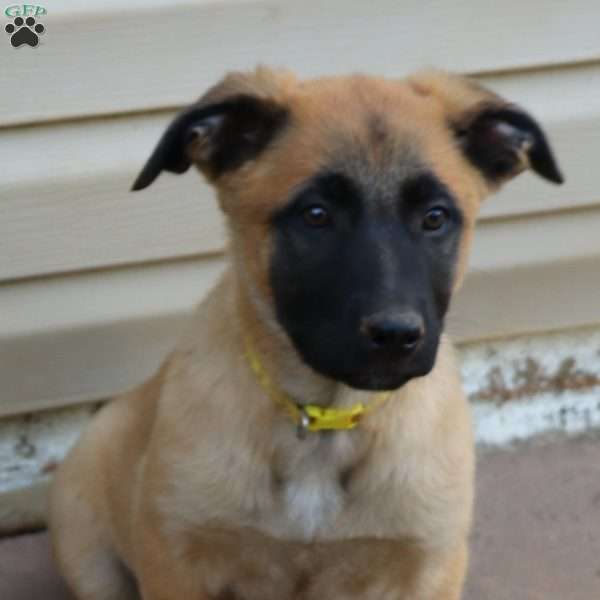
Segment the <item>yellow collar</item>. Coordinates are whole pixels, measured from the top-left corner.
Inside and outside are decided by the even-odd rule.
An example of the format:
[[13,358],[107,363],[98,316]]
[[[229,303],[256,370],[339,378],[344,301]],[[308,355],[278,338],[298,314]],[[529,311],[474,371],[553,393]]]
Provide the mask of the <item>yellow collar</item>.
[[381,392],[374,395],[373,401],[366,405],[361,402],[346,408],[327,408],[311,404],[297,404],[285,393],[274,385],[271,379],[263,366],[257,353],[254,349],[249,336],[246,336],[245,341],[246,350],[245,355],[251,368],[260,384],[270,397],[287,411],[296,425],[299,437],[304,438],[307,431],[315,432],[325,430],[350,430],[356,428],[364,416],[369,414],[386,402],[393,392]]

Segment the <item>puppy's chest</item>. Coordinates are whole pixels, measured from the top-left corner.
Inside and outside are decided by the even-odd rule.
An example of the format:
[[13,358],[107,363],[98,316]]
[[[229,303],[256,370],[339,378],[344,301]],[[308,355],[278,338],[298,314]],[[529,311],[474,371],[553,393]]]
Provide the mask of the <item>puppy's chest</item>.
[[[372,451],[360,436],[339,432],[330,436],[310,437],[302,441],[289,436],[271,446],[269,451],[252,454],[246,446],[233,444],[223,447],[210,463],[182,457],[186,467],[173,471],[170,488],[175,490],[175,498],[169,492],[163,502],[171,517],[176,519],[172,507],[177,506],[186,522],[195,522],[199,526],[209,523],[221,523],[224,527],[251,528],[281,539],[303,541],[341,539],[346,537],[390,535],[412,529],[412,524],[398,519],[407,490],[406,479],[380,452]],[[201,453],[205,459],[210,453]]]
[[368,460],[360,444],[354,443],[352,439],[339,435],[308,440],[280,448],[276,453],[271,469],[272,476],[271,499],[272,510],[262,514],[260,519],[262,528],[275,535],[305,540],[332,535],[342,516],[348,511],[353,499],[353,485],[360,476],[360,472]]
[[279,484],[274,497],[274,512],[270,515],[265,515],[263,519],[267,528],[281,533],[285,532],[293,537],[310,538],[336,520],[344,509],[347,500],[346,495],[340,484],[339,476],[328,467],[321,465],[321,469],[311,472],[307,469],[293,474]]

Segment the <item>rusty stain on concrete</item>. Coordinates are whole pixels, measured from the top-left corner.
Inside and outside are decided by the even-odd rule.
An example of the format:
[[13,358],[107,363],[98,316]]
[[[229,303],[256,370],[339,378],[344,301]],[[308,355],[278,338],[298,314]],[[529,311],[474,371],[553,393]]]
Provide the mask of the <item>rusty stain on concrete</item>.
[[531,357],[527,357],[523,362],[512,362],[512,381],[508,381],[506,370],[497,365],[490,368],[485,379],[485,384],[469,396],[472,401],[491,401],[500,405],[508,401],[526,398],[544,393],[551,392],[559,394],[567,390],[579,390],[590,389],[600,385],[600,373],[587,371],[582,368],[577,368],[575,359],[571,357],[564,358],[555,371],[550,373],[546,371],[538,361]]

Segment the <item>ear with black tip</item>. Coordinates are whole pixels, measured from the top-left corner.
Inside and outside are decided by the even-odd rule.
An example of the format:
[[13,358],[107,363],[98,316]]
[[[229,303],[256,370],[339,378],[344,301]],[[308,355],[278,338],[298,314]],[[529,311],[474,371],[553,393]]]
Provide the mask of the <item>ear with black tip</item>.
[[482,173],[490,184],[499,184],[529,168],[542,177],[556,184],[563,184],[563,178],[546,137],[541,128],[533,118],[518,107],[508,104],[492,105],[485,103],[473,110],[460,122],[454,124],[455,132],[466,156]]
[[529,167],[540,176],[554,183],[562,183],[563,179],[545,135],[536,121],[527,113],[471,78],[443,71],[427,69],[408,78],[408,83],[419,97],[436,101],[441,107],[466,157],[482,174],[492,189]]
[[273,101],[245,94],[240,94],[220,102],[194,105],[180,113],[168,127],[132,187],[133,192],[149,186],[163,170],[178,174],[185,173],[193,162],[211,179],[215,179],[224,173],[236,169],[247,161],[257,157],[266,147],[286,122],[287,110]]

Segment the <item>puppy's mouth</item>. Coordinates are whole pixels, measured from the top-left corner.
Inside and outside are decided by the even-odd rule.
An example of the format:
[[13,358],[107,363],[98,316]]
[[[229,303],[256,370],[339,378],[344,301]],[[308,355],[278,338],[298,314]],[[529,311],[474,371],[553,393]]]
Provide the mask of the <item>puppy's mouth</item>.
[[350,387],[358,390],[371,391],[393,391],[398,389],[414,377],[408,376],[394,376],[367,374],[355,374],[344,378],[341,381]]
[[373,391],[390,391],[397,390],[411,380],[428,374],[434,366],[436,352],[435,349],[429,349],[410,358],[401,359],[390,357],[374,357],[370,360],[357,361],[352,364],[322,364],[307,361],[313,369],[328,377],[358,390]]
[[339,376],[338,380],[355,389],[369,391],[390,391],[397,390],[411,380],[420,377],[427,375],[431,370],[433,364],[429,365],[417,366],[413,368],[390,371],[383,369],[372,369],[364,371],[358,371]]

